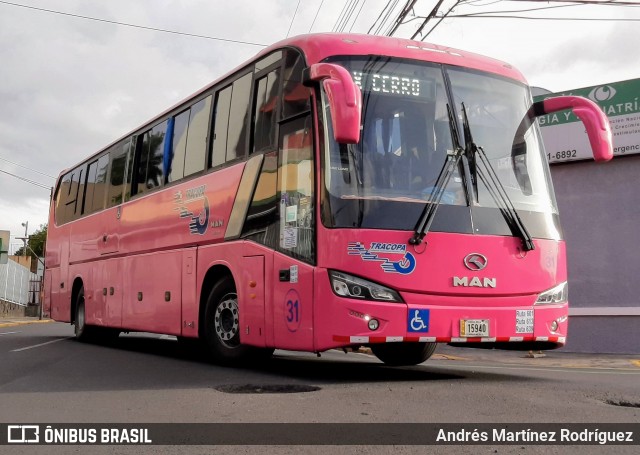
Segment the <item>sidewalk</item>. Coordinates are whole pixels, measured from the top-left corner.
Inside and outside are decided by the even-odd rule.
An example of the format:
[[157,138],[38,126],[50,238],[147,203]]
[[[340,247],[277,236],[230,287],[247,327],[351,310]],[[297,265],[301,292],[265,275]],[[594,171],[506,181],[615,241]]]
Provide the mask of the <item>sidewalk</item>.
[[47,318],[39,319],[39,317],[8,317],[6,318],[0,318],[0,328],[6,327],[10,327],[29,324],[38,323],[49,323],[54,321]]
[[466,348],[453,347],[446,345],[439,345],[431,359],[465,363],[496,363],[506,365],[511,365],[539,367],[578,368],[603,369],[626,369],[640,372],[640,354],[605,354],[595,353],[591,354],[583,353],[566,352],[561,349],[557,350],[543,351],[541,356],[535,351],[535,357],[531,357],[528,351],[512,351]]

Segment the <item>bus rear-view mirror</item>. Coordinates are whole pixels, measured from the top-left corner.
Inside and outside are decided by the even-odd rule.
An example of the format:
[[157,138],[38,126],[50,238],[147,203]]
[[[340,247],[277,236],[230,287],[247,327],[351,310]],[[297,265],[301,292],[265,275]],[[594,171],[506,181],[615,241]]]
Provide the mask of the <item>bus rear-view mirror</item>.
[[543,115],[567,109],[571,109],[576,116],[584,123],[595,161],[607,161],[612,159],[613,155],[612,135],[609,122],[607,116],[596,103],[586,98],[575,96],[560,96],[546,99],[535,103],[532,108],[536,116]]
[[338,143],[349,144],[358,144],[360,136],[361,112],[361,92],[346,69],[338,65],[327,63],[318,63],[311,66],[308,73],[309,79],[322,84],[327,97],[331,113],[334,138]]

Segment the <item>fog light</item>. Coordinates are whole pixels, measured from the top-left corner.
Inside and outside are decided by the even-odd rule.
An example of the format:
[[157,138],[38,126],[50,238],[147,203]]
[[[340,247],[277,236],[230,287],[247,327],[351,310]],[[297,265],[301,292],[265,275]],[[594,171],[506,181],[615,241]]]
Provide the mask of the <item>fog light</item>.
[[551,324],[551,330],[555,332],[556,330],[557,332],[558,327],[558,323],[557,321],[553,321]]
[[371,319],[370,321],[369,319],[368,325],[369,329],[373,331],[378,329],[379,325],[379,323],[377,319]]

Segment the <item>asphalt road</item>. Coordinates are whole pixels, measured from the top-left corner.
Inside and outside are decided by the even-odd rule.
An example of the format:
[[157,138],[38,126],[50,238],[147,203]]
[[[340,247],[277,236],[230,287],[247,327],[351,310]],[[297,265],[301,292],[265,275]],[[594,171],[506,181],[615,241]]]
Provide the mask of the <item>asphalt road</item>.
[[[640,367],[619,365],[575,368],[574,364],[548,366],[515,362],[512,357],[444,348],[445,355],[439,354],[418,367],[388,368],[369,354],[330,351],[321,355],[277,351],[273,359],[264,365],[250,368],[232,368],[213,365],[199,354],[186,351],[171,337],[148,334],[126,334],[110,345],[85,344],[72,340],[73,330],[68,324],[49,323],[0,327],[0,418],[1,422],[152,423],[208,422],[259,423],[325,422],[364,423],[451,422],[458,423],[524,423],[547,422],[640,423],[640,379]],[[417,447],[413,446],[355,447],[332,447],[331,453],[638,453],[638,447],[558,446],[524,446],[501,446]],[[39,447],[4,447],[5,453],[138,453],[328,453],[324,447],[219,447],[167,446],[151,448],[137,447]],[[297,393],[284,393],[311,387],[317,390]]]

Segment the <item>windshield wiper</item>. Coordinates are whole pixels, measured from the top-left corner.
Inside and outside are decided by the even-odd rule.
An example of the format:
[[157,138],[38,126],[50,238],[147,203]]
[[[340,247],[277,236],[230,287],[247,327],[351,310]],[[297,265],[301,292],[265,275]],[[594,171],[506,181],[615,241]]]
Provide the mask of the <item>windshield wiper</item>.
[[[472,174],[472,181],[477,195],[477,178],[480,178],[497,205],[510,228],[514,232],[518,234],[522,241],[524,249],[528,251],[536,249],[532,238],[518,214],[504,187],[489,160],[483,148],[475,144],[472,137],[465,105],[462,103],[463,124],[465,144],[465,153],[469,159]],[[487,176],[482,170],[477,168],[477,162],[476,157],[480,157],[480,161],[487,172]]]
[[458,133],[453,113],[448,103],[447,108],[449,119],[449,123],[454,145],[454,151],[447,150],[447,156],[439,175],[422,212],[414,229],[414,234],[409,240],[409,244],[416,245],[420,245],[428,232],[432,223],[436,212],[449,181],[459,163],[461,158],[465,151],[459,144]]

